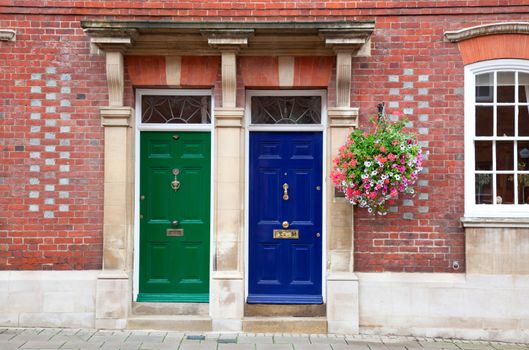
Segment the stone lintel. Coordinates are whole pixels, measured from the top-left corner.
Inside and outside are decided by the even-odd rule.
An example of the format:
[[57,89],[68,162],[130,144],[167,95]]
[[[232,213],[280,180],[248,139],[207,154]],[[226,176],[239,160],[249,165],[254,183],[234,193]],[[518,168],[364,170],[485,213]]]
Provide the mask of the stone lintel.
[[0,41],[15,41],[16,39],[16,31],[11,29],[0,29]]
[[233,127],[242,128],[243,126],[244,108],[219,107],[214,109],[215,123],[215,127]]
[[464,28],[456,31],[447,31],[443,34],[448,41],[455,43],[465,40],[481,36],[500,34],[529,34],[529,22],[501,22],[499,23],[487,24]]
[[460,219],[460,220],[464,228],[529,228],[529,218],[523,217],[507,217],[503,218],[499,217],[494,218],[488,217],[464,217]]
[[107,127],[127,127],[131,126],[132,117],[134,113],[134,109],[130,107],[119,107],[108,106],[100,108],[100,113],[102,122],[102,126]]
[[358,117],[359,109],[355,107],[337,107],[333,108],[329,108],[327,112],[329,121],[329,127],[358,127]]

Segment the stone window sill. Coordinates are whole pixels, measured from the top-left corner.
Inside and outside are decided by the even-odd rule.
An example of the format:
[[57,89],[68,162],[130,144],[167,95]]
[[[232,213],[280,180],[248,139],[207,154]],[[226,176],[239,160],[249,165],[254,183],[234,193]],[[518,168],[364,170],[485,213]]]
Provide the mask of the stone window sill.
[[507,217],[500,218],[482,217],[462,217],[460,220],[464,228],[525,228],[529,228],[529,218]]

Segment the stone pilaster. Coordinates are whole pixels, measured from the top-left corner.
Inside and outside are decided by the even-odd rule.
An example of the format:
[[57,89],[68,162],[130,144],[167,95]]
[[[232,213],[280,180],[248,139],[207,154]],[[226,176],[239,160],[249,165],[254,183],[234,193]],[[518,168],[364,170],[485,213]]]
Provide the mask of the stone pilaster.
[[215,202],[214,259],[211,283],[210,312],[212,318],[213,331],[237,331],[242,329],[242,321],[244,309],[244,257],[243,253],[244,241],[243,219],[244,215],[244,157],[244,133],[243,124],[244,108],[236,108],[237,80],[236,82],[237,50],[247,45],[248,38],[252,35],[254,31],[242,30],[215,30],[202,32],[208,39],[210,46],[218,48],[221,52],[222,92],[222,107],[215,109],[216,165]]
[[125,49],[131,42],[131,38],[93,38],[91,41],[106,52],[106,67],[109,102],[107,107],[101,107],[100,111],[105,140],[104,159],[104,207],[103,230],[103,269],[98,277],[96,288],[96,317],[95,324],[96,328],[121,329],[126,327],[129,300],[131,300],[131,282],[130,278],[132,257],[133,207],[133,163],[133,135],[131,127],[134,113],[132,108],[123,106],[124,84],[124,74],[123,53]]
[[[334,190],[328,192],[327,205],[328,220],[327,225],[327,310],[328,332],[333,333],[339,333],[354,334],[359,332],[358,279],[354,272],[354,258],[353,209],[351,204],[344,198],[336,197]],[[334,49],[336,53],[336,107],[329,108],[328,112],[329,128],[329,138],[327,154],[327,166],[330,172],[333,165],[332,161],[338,154],[338,149],[346,140],[351,129],[357,126],[358,108],[351,108],[351,68],[353,55],[368,51],[370,46],[369,37],[364,34],[336,31],[328,31],[324,33],[326,44]],[[327,185],[331,190],[335,187],[327,175]]]

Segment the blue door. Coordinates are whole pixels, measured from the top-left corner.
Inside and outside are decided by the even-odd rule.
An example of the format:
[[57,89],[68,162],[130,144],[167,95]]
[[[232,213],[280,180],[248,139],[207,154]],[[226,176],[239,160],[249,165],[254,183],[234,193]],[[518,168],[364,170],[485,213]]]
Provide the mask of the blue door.
[[250,132],[249,223],[249,284],[248,303],[299,304],[322,304],[322,298],[322,136],[322,132]]

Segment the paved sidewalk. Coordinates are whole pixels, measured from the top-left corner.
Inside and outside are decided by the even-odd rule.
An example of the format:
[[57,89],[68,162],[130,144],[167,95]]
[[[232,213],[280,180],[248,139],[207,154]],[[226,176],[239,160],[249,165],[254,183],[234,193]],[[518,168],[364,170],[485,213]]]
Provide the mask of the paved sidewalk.
[[470,341],[408,337],[398,337],[365,335],[345,336],[323,335],[281,334],[219,333],[191,333],[187,334],[176,332],[120,331],[100,331],[84,329],[0,328],[0,350],[25,349],[75,349],[138,350],[142,349],[149,350],[260,350],[423,350],[438,350],[442,349],[455,350],[529,350],[529,344],[521,344],[479,341]]

